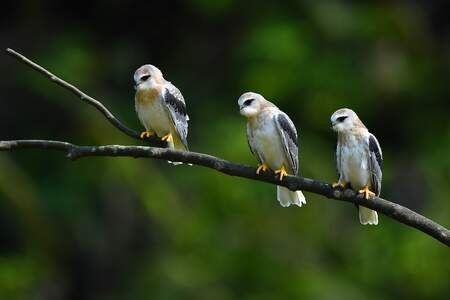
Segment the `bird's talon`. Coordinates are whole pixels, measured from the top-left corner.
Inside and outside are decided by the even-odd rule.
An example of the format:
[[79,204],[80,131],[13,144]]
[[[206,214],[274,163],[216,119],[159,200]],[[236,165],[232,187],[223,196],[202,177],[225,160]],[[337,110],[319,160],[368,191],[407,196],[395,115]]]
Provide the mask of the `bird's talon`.
[[154,132],[150,131],[143,131],[140,135],[140,137],[141,139],[148,138],[153,135],[154,135]]
[[275,169],[275,174],[278,175],[279,175],[279,180],[282,181],[284,176],[288,175],[288,174],[285,168],[284,167],[283,165],[280,169],[276,170]]
[[173,141],[173,138],[171,133],[170,133],[166,135],[161,138],[162,141],[170,142]]
[[346,188],[347,184],[347,183],[343,181],[339,181],[339,182],[332,183],[332,188],[338,188],[336,187],[342,188]]
[[266,164],[263,164],[259,165],[256,171],[256,175],[257,174],[259,175],[261,171],[265,172],[266,171],[269,169],[267,165]]
[[376,196],[376,194],[374,192],[370,191],[368,186],[365,186],[364,188],[358,191],[360,194],[364,194],[364,198],[367,199],[371,198],[372,197]]

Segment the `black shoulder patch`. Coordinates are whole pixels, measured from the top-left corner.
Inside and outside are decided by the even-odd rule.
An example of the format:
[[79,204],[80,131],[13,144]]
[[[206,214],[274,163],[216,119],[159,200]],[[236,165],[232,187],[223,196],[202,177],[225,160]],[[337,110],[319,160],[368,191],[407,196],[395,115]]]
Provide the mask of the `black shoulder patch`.
[[165,102],[173,108],[175,112],[183,116],[186,116],[187,114],[186,107],[184,103],[178,99],[167,90],[166,89],[165,98]]
[[379,146],[374,136],[370,135],[369,140],[369,148],[370,152],[375,154],[376,158],[377,161],[381,169],[382,165],[382,157],[380,151]]
[[292,125],[284,114],[278,114],[278,121],[283,131],[286,132],[289,137],[294,143],[297,147],[298,146],[298,142],[296,133],[294,128],[292,128]]

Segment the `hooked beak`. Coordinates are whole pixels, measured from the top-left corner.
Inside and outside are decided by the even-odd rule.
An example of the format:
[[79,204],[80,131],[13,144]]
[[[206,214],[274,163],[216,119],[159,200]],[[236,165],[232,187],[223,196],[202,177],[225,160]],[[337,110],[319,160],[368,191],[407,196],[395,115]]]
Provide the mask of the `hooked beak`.
[[336,122],[331,122],[331,124],[330,129],[335,130],[336,130],[335,127],[337,124]]

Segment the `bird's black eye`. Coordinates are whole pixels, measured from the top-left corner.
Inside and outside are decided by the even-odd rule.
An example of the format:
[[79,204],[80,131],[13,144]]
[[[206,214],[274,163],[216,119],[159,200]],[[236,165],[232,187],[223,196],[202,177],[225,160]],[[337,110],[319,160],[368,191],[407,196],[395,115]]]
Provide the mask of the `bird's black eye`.
[[344,119],[347,119],[347,116],[340,116],[342,117],[338,117],[337,120],[338,122],[342,122],[346,120]]
[[149,79],[151,76],[149,75],[145,75],[140,78],[141,81],[145,81]]
[[245,100],[243,104],[245,105],[243,106],[247,106],[251,105],[251,103],[256,99],[248,99],[246,100]]

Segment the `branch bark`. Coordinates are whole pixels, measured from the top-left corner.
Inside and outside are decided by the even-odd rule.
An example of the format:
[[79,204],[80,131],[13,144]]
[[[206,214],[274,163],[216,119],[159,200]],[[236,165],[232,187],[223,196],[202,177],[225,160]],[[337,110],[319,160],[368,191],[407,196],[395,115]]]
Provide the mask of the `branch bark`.
[[[141,146],[108,145],[102,146],[81,146],[62,141],[40,140],[13,140],[9,141],[0,141],[0,151],[12,151],[22,149],[32,149],[55,150],[65,152],[70,160],[74,160],[85,157],[98,156],[143,158],[151,158],[189,163],[213,169],[225,174],[283,186],[293,190],[302,190],[321,195],[328,198],[353,203],[375,210],[404,224],[415,228],[432,237],[450,247],[450,231],[441,225],[403,206],[378,197],[367,200],[350,189],[333,189],[331,185],[324,182],[303,177],[287,176],[280,182],[271,170],[257,176],[255,167],[238,164],[206,154],[191,152],[185,152],[164,148]],[[57,77],[42,67],[36,64],[17,52],[7,48],[9,54],[19,59],[61,86],[69,90],[86,102],[94,106],[119,130],[132,137],[139,139],[138,133],[122,124],[103,104],[84,93],[74,86]]]
[[69,159],[74,160],[85,157],[99,156],[143,158],[151,158],[189,163],[213,169],[225,174],[269,183],[284,186],[292,190],[302,190],[325,196],[325,197],[361,205],[375,210],[400,222],[418,229],[447,245],[450,246],[450,231],[437,223],[407,208],[378,197],[367,200],[349,189],[333,189],[331,185],[327,183],[303,177],[287,176],[281,183],[271,170],[258,176],[254,167],[238,164],[206,154],[191,152],[183,152],[166,148],[139,146],[108,145],[102,146],[79,146],[67,142],[44,140],[15,140],[13,141],[0,141],[0,151],[11,151],[19,149],[35,149],[56,150],[66,152]]

